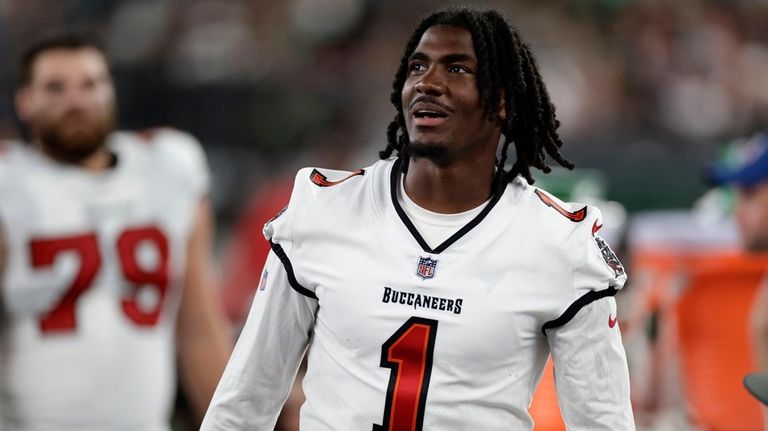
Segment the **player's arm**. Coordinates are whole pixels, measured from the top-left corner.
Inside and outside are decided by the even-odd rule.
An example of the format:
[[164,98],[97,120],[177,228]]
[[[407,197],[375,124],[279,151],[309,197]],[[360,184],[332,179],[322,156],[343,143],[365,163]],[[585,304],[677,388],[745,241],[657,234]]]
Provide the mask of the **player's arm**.
[[598,299],[580,308],[571,320],[562,326],[546,331],[554,364],[558,399],[562,414],[568,430],[599,430],[612,431],[635,430],[630,400],[629,379],[627,363],[616,316],[616,302],[611,296]]
[[619,328],[616,304],[614,296],[623,286],[627,278],[624,267],[605,241],[595,234],[602,225],[602,216],[597,208],[589,207],[584,221],[574,225],[574,231],[565,247],[571,266],[573,284],[563,294],[563,298],[570,298],[562,304],[556,319],[547,322],[544,327],[554,364],[558,400],[567,429],[571,431],[623,431],[635,429],[630,397],[628,366]]
[[283,263],[273,251],[268,256],[262,275],[262,281],[255,296],[248,318],[203,422],[201,430],[272,430],[288,395],[308,342],[314,324],[317,300],[303,294],[291,285]]
[[199,420],[203,417],[231,351],[231,345],[228,328],[218,297],[213,289],[213,275],[210,253],[212,243],[213,225],[212,209],[208,200],[204,198],[198,205],[195,215],[193,228],[188,247],[185,282],[178,316],[176,337],[177,341],[181,382]]

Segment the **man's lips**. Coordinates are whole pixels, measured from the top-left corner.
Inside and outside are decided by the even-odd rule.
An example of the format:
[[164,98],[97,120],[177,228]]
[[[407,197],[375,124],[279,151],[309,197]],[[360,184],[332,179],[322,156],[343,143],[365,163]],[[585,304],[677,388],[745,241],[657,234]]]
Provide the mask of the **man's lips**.
[[447,120],[447,117],[414,117],[413,124],[418,127],[434,127],[439,125],[443,123]]
[[409,106],[413,119],[414,126],[433,127],[442,124],[453,111],[453,109],[432,97],[426,96],[415,99]]

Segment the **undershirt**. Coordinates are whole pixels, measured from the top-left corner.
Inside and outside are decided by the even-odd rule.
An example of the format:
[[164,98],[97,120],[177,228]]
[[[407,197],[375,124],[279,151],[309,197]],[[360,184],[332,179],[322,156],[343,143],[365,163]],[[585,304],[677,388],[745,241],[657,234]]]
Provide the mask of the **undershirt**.
[[398,182],[397,199],[407,216],[430,247],[434,248],[438,246],[477,216],[488,203],[490,198],[475,208],[463,212],[450,214],[445,214],[433,212],[423,208],[418,205],[410,199],[404,189],[404,175],[401,174]]

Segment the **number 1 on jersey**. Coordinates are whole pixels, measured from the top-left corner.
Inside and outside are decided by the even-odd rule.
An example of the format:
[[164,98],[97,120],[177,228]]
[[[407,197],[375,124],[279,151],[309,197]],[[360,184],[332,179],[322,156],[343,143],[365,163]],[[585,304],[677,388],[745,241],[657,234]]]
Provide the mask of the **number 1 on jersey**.
[[382,425],[374,424],[373,431],[421,431],[423,426],[424,412],[431,373],[436,333],[438,322],[434,320],[411,316],[382,346],[381,367],[390,368],[391,372]]

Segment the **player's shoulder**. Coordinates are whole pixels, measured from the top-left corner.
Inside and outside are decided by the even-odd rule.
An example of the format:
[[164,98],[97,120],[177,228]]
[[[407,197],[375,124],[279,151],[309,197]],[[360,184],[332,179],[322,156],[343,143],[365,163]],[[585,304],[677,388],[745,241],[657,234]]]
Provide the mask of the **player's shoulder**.
[[297,232],[301,233],[318,229],[330,229],[360,220],[365,212],[371,210],[371,183],[380,173],[382,162],[380,161],[370,166],[349,171],[314,167],[306,167],[298,170],[295,177],[291,197],[287,207],[266,224],[264,233],[267,238],[271,240],[293,237]]
[[299,170],[296,175],[295,184],[303,189],[313,190],[319,193],[337,193],[341,190],[353,188],[363,183],[365,175],[368,173],[365,167],[351,171],[339,170],[314,167],[306,167]]
[[383,171],[387,161],[378,161],[372,165],[350,171],[312,167],[306,167],[299,170],[295,176],[294,190],[301,194],[301,197],[308,199],[330,200],[339,197],[347,201],[356,197],[356,193],[365,193],[371,187],[371,182],[383,179]]
[[566,202],[539,187],[533,186],[527,186],[524,192],[526,203],[526,217],[534,224],[538,225],[543,229],[554,234],[569,237],[576,233],[588,234],[590,236],[597,232],[602,226],[602,213],[598,207],[580,202]]
[[538,201],[538,209],[533,216],[541,218],[544,228],[549,235],[550,240],[557,243],[561,252],[560,260],[572,262],[577,269],[575,283],[577,290],[600,290],[606,287],[616,290],[621,289],[626,281],[627,276],[623,266],[606,241],[598,235],[603,225],[603,214],[597,206],[575,202],[565,202],[539,188],[532,187],[533,202]]
[[117,152],[118,156],[124,155],[154,169],[160,169],[169,175],[180,175],[186,178],[190,177],[207,176],[207,161],[201,144],[191,134],[171,128],[159,128],[139,131],[116,131],[110,137],[109,144]]
[[163,127],[136,131],[117,131],[112,134],[110,141],[112,144],[120,148],[126,148],[134,152],[141,152],[147,154],[152,154],[160,157],[177,158],[186,158],[198,156],[203,151],[199,142],[194,136],[186,132],[168,127]]

